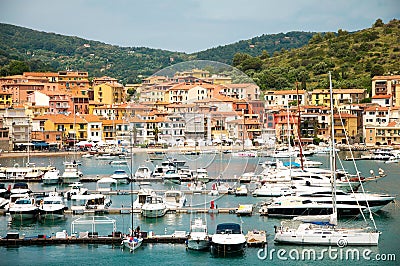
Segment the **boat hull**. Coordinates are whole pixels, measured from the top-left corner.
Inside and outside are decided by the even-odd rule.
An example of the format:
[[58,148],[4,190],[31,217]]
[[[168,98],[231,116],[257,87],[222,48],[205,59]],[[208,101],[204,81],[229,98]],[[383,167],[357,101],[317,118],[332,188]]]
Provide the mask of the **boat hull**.
[[277,243],[287,244],[306,245],[316,245],[337,246],[341,247],[346,246],[374,246],[378,245],[379,237],[380,233],[376,232],[372,232],[370,233],[366,232],[362,232],[349,234],[334,234],[330,235],[324,234],[305,234],[301,236],[293,237],[293,235],[289,233],[282,232],[276,234],[274,240]]
[[39,210],[39,219],[44,220],[54,220],[63,219],[65,218],[64,209],[65,208],[61,208],[61,209],[49,211],[41,210]]
[[38,212],[37,210],[18,211],[16,211],[10,210],[9,212],[11,216],[12,220],[31,220],[36,219]]
[[215,256],[238,256],[243,254],[244,252],[245,242],[241,243],[229,244],[221,244],[212,242],[211,245],[211,253]]
[[143,209],[142,207],[142,215],[145,217],[150,218],[154,218],[163,217],[165,214],[166,213],[166,209]]
[[187,244],[188,249],[201,251],[204,250],[208,250],[210,247],[210,243],[208,239],[201,239],[203,240],[197,239],[190,239],[189,237]]
[[[268,207],[265,214],[272,217],[288,217],[286,218],[299,216],[318,215],[331,215],[333,210],[332,207],[323,207],[319,208],[311,207],[299,207],[297,208],[293,206],[278,208]],[[359,208],[338,208],[338,217],[352,217],[360,215],[360,211]]]

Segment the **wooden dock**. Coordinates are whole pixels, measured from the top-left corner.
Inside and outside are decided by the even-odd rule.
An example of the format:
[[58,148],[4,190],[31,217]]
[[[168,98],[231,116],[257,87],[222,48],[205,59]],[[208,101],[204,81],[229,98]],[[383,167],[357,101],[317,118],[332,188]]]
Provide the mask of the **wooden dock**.
[[[28,237],[13,239],[0,239],[0,246],[18,246],[41,245],[43,246],[48,245],[57,245],[64,244],[68,245],[75,244],[100,244],[117,245],[121,245],[122,237],[102,236],[98,236],[94,237],[79,238],[75,237],[59,238],[52,237],[48,238],[42,237]],[[143,239],[143,243],[169,243],[184,244],[188,238],[185,236],[162,235],[149,237]]]
[[[131,212],[136,213],[140,213],[142,209],[133,209],[133,210],[129,207],[126,207],[122,208],[112,208],[101,210],[92,209],[84,210],[66,210],[65,213],[67,215],[85,215],[90,214],[88,215],[109,214],[130,214]],[[168,208],[167,213],[177,213],[181,214],[200,213],[226,214],[235,214],[236,212],[236,208],[222,208],[214,209],[196,208],[192,208],[188,207],[188,208],[173,209],[169,209]]]

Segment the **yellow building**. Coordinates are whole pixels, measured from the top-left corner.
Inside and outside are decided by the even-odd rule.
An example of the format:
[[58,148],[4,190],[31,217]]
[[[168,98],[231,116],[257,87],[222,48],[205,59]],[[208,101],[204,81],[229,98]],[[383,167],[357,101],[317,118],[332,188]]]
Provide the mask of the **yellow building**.
[[[367,97],[367,93],[365,89],[333,89],[332,94],[333,92],[333,98],[334,106],[336,107],[340,105],[347,104],[358,104],[362,100]],[[308,105],[330,106],[330,89],[318,89],[311,92],[311,101]]]
[[87,138],[87,121],[79,116],[74,116],[73,114],[69,115],[57,114],[51,114],[47,115],[40,116],[35,118],[35,120],[40,121],[39,124],[41,130],[46,131],[55,131],[62,132],[62,137],[63,145],[68,145],[73,146],[73,143],[88,139]]
[[0,105],[7,107],[12,106],[13,101],[12,100],[12,93],[10,92],[0,92]]
[[100,84],[93,87],[94,95],[94,101],[97,102],[111,105],[114,104],[122,103],[126,101],[126,94],[125,89],[122,84],[116,83],[103,83],[105,84]]
[[334,118],[334,129],[335,143],[339,143],[346,144],[350,142],[356,138],[357,134],[357,130],[358,126],[357,121],[357,116],[345,113],[341,113],[340,115],[335,113]]

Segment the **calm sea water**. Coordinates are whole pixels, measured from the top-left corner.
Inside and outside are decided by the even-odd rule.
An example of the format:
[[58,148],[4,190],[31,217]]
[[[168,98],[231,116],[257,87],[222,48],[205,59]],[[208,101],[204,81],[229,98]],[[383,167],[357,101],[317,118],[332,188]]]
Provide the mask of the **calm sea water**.
[[[105,245],[69,245],[41,246],[0,247],[0,251],[3,255],[0,265],[81,265],[108,264],[130,265],[134,263],[149,265],[159,264],[164,265],[268,265],[282,265],[287,263],[301,265],[335,265],[340,263],[362,265],[397,265],[400,258],[400,214],[396,201],[374,215],[377,226],[382,233],[379,246],[356,248],[360,255],[359,259],[346,260],[346,253],[350,248],[324,251],[322,247],[275,246],[273,242],[273,227],[280,224],[281,219],[257,216],[241,218],[231,214],[206,214],[209,232],[214,234],[217,223],[232,222],[241,223],[244,232],[255,229],[268,231],[267,258],[258,258],[266,253],[256,248],[247,248],[243,256],[232,258],[215,258],[208,252],[199,252],[187,251],[183,244],[145,244],[133,254],[121,250],[119,246]],[[176,154],[169,154],[176,158],[186,160],[191,169],[206,167],[210,176],[228,177],[252,171],[260,173],[261,167],[257,164],[269,158],[234,158],[227,154],[207,154],[196,156],[187,156]],[[400,190],[400,164],[387,164],[377,161],[358,161],[357,166],[364,176],[368,176],[371,169],[377,174],[380,167],[386,171],[387,176],[379,181],[367,183],[365,187],[368,191],[380,193],[398,194]],[[1,216],[0,221],[0,236],[5,236],[8,231],[16,231],[27,236],[36,236],[40,234],[53,235],[59,231],[66,230],[71,234],[71,221],[83,216],[67,216],[66,220],[54,222],[9,223],[9,216]],[[152,231],[156,234],[172,234],[175,230],[189,231],[190,214],[168,214],[164,217],[156,219],[147,219],[135,214],[134,223],[140,226],[143,231]],[[220,207],[235,207],[239,204],[249,203],[258,204],[268,199],[264,198],[224,196],[216,197],[195,194],[187,196],[189,204],[208,207],[212,199]],[[116,168],[111,166],[108,161],[80,158],[82,165],[81,169],[85,175],[93,176],[97,175],[104,176],[111,175]],[[71,158],[61,157],[34,157],[30,159],[38,165],[46,165],[51,164],[63,171],[63,161]],[[117,222],[117,231],[127,232],[131,222],[130,215],[107,215]],[[133,172],[141,165],[154,166],[148,160],[146,153],[137,153],[133,160]],[[131,197],[126,195],[112,196],[113,207],[129,206]],[[55,186],[44,186],[33,182],[30,186],[33,191],[51,191],[55,189],[62,190],[67,188]],[[0,158],[0,165],[24,164],[24,158]],[[165,185],[161,183],[152,184],[154,189],[187,188],[187,184],[178,185]],[[316,155],[309,159],[322,161],[327,168],[330,160],[327,155]],[[102,235],[109,235],[113,229],[109,226],[99,226],[95,229]],[[341,220],[340,224],[355,226],[364,224],[362,220]],[[351,172],[355,171],[353,163],[343,161],[343,167]],[[308,259],[306,249],[311,249],[316,252],[316,259]],[[376,254],[380,255],[390,261],[378,261],[374,258]],[[74,231],[87,231],[92,229],[80,227]],[[90,189],[95,189],[96,184],[84,184]],[[119,189],[129,189],[129,185],[120,185]],[[392,253],[396,256],[397,261],[393,261]],[[346,154],[341,152],[340,157],[344,158]],[[125,166],[127,171],[131,171],[129,166]],[[302,260],[302,253],[307,255]],[[135,184],[134,189],[140,188]],[[300,258],[295,258],[298,253]]]

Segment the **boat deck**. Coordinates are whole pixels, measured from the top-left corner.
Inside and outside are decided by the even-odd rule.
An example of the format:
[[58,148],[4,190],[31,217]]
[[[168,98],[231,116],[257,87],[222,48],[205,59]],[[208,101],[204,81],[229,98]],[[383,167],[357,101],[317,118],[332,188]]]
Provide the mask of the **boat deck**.
[[254,247],[258,247],[262,246],[263,247],[267,242],[266,232],[264,231],[259,231],[255,230],[253,231],[249,231],[246,236],[246,238],[247,246],[249,247],[253,246]]

